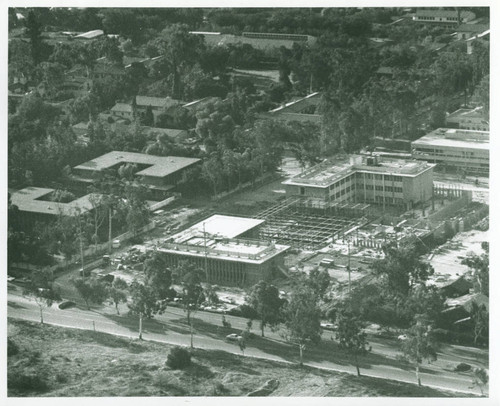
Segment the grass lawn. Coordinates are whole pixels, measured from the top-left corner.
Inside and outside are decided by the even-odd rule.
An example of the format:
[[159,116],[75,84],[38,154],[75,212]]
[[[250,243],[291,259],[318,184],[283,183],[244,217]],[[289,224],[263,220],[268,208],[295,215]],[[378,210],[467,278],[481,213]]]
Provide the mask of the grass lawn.
[[454,394],[398,382],[333,372],[238,356],[220,351],[192,350],[192,365],[182,370],[171,370],[165,364],[171,346],[165,344],[126,339],[102,333],[63,328],[9,319],[8,326],[9,349],[8,366],[8,396],[13,397],[36,396],[244,396],[258,389],[273,378],[280,383],[271,396],[312,396],[359,397],[363,396],[436,397],[448,397]]

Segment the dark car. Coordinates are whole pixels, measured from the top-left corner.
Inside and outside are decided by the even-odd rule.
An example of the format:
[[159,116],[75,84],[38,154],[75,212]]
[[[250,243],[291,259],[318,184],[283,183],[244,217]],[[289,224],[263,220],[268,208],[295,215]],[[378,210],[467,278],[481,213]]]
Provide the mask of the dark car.
[[90,270],[86,270],[80,269],[79,271],[79,275],[82,277],[86,277],[90,276]]
[[76,306],[76,303],[71,301],[65,301],[61,303],[60,303],[58,307],[62,310],[74,307]]
[[111,283],[114,281],[114,275],[110,274],[108,274],[101,276],[100,279],[102,282]]

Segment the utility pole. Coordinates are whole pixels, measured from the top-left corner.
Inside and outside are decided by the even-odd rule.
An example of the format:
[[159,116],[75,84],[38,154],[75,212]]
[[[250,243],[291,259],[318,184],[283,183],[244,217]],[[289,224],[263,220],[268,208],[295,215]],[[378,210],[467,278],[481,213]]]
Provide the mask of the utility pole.
[[112,241],[112,209],[110,205],[109,210],[109,215],[108,213],[109,220],[109,224],[108,229],[109,227],[108,234],[108,254],[111,255]]
[[79,230],[80,249],[81,259],[81,264],[82,274],[83,278],[85,276],[84,263],[83,242],[83,232],[81,222],[81,216],[80,214],[78,218]]
[[205,265],[206,281],[207,285],[209,282],[209,278],[207,262],[208,262],[207,255],[208,254],[207,251],[206,234],[205,227],[205,222],[203,222],[203,229],[204,247],[205,260],[204,258]]
[[351,292],[351,275],[350,258],[350,241],[349,237],[347,241],[348,245],[348,263],[347,267],[348,273],[348,285],[349,295]]

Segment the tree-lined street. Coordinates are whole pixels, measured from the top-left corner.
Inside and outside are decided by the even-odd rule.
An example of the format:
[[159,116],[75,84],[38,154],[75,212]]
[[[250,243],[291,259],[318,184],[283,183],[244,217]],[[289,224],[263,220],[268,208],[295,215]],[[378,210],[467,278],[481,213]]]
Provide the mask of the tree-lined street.
[[[474,367],[488,368],[488,355],[486,351],[473,348],[449,345],[445,345],[439,351],[438,359],[435,363],[422,365],[420,374],[423,385],[443,389],[479,395],[480,390],[471,388],[473,378],[471,374],[453,372],[453,368],[460,362],[468,363]],[[61,310],[54,305],[44,310],[44,323],[67,327],[99,331],[137,339],[139,325],[136,317],[126,315],[118,316],[112,306],[87,310],[76,308]],[[415,379],[414,367],[410,364],[406,365],[397,360],[398,352],[398,343],[393,339],[368,336],[368,341],[373,350],[358,361],[363,375],[414,383]],[[198,348],[222,350],[241,355],[240,346],[223,341],[227,334],[244,330],[247,326],[247,319],[226,315],[226,320],[231,324],[231,328],[224,328],[221,323],[222,315],[201,311],[194,315],[195,323],[194,346]],[[143,323],[143,339],[178,345],[189,346],[190,340],[190,331],[185,312],[180,308],[168,307],[163,314],[152,319],[145,319]],[[354,374],[356,372],[350,356],[344,353],[330,337],[334,333],[323,331],[322,342],[316,346],[306,346],[304,353],[304,364],[306,365]],[[287,362],[298,363],[298,346],[284,342],[278,333],[267,330],[265,338],[258,337],[258,330],[256,336],[246,342],[245,356],[249,356]],[[8,306],[8,316],[35,322],[40,322],[39,309],[35,302],[23,296],[21,289],[9,283]]]

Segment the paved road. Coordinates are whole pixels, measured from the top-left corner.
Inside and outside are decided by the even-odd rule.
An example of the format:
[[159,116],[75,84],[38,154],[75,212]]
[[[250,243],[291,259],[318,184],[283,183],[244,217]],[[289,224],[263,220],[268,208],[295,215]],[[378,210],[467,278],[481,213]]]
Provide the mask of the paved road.
[[[460,362],[465,362],[473,366],[488,368],[488,355],[486,351],[472,348],[456,346],[447,346],[440,350],[436,363],[423,365],[421,376],[423,385],[437,388],[469,393],[479,394],[479,390],[469,388],[472,380],[470,374],[452,372],[453,367]],[[127,315],[117,316],[112,307],[95,308],[89,311],[82,308],[76,308],[61,310],[55,306],[43,310],[45,323],[61,326],[89,330],[95,329],[99,331],[130,338],[138,338],[138,319]],[[414,368],[396,360],[398,353],[396,340],[368,337],[373,351],[361,361],[361,374],[369,376],[392,379],[415,384]],[[246,327],[246,319],[230,316],[225,317],[233,325],[231,329],[221,327],[221,315],[205,312],[197,312],[194,317],[195,332],[194,346],[198,348],[221,350],[241,355],[238,345],[225,342],[224,338],[228,333],[239,332]],[[189,345],[189,329],[182,309],[169,307],[164,314],[144,322],[144,339],[178,345]],[[332,332],[324,332],[322,344],[307,348],[304,355],[305,364],[326,369],[351,373],[355,373],[355,369],[350,359],[338,349],[336,342],[330,339]],[[298,363],[298,348],[283,341],[277,333],[266,331],[266,338],[256,337],[248,341],[244,355],[286,362]],[[9,283],[8,302],[8,316],[37,322],[41,320],[38,306],[32,301],[22,296],[19,289]],[[252,329],[258,334],[258,325]]]

